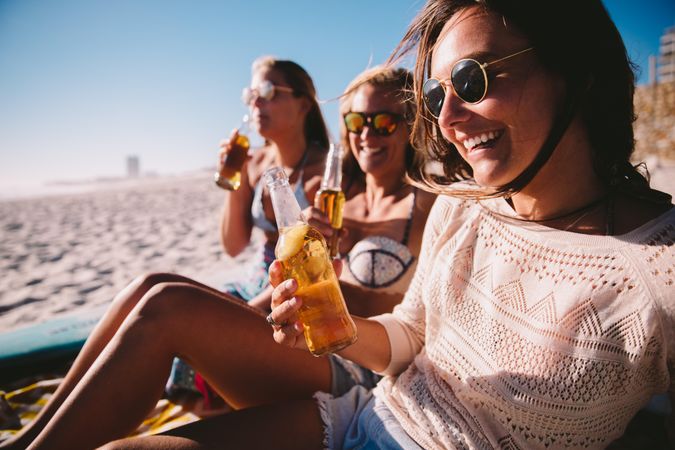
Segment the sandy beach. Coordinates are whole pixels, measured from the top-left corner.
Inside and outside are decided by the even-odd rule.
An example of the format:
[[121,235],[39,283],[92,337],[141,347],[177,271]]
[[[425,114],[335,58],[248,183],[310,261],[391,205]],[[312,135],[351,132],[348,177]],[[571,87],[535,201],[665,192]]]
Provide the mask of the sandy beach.
[[132,180],[81,187],[84,192],[0,201],[0,333],[67,314],[96,308],[110,302],[114,295],[136,276],[145,272],[165,271],[176,272],[216,287],[235,276],[236,261],[247,257],[256,249],[252,246],[235,260],[225,255],[219,241],[218,228],[223,191],[214,185],[210,170],[185,175]]
[[[62,194],[12,200],[0,200],[0,333],[75,312],[97,308],[111,301],[114,295],[136,276],[143,273],[157,271],[177,272],[216,287],[236,276],[238,263],[255,253],[255,245],[259,245],[261,235],[256,235],[253,244],[235,260],[225,255],[219,242],[218,225],[223,194],[212,182],[210,170],[179,176],[132,180],[86,187],[87,192]],[[671,194],[675,194],[675,162],[652,161],[647,161],[652,177],[652,185]]]

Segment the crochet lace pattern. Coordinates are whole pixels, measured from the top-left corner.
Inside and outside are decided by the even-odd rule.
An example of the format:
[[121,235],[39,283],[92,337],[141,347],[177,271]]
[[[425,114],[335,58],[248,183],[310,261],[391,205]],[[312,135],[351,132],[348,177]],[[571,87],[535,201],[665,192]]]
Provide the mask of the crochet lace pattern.
[[[602,449],[621,436],[630,419],[655,394],[675,389],[675,273],[675,210],[626,235],[613,237],[580,235],[510,220],[478,202],[439,197],[429,217],[422,251],[411,287],[402,304],[396,307],[392,316],[414,339],[392,342],[392,357],[408,352],[415,359],[401,375],[386,377],[375,390],[411,436],[424,448],[511,449]],[[421,349],[406,348],[406,342],[425,342]]]

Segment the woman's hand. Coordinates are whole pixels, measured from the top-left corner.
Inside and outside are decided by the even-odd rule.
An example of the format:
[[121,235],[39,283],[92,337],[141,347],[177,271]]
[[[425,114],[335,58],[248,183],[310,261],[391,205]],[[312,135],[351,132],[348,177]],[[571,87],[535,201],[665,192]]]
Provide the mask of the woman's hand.
[[[229,153],[233,150],[236,145],[236,141],[239,137],[239,133],[237,129],[233,129],[229,137],[220,141],[219,146],[218,172],[222,171],[226,159]],[[244,160],[242,164],[241,175],[241,182],[243,185],[245,177],[248,180],[247,172],[244,168],[246,164],[252,157],[247,153]]]
[[293,279],[284,280],[281,263],[276,259],[271,265],[269,270],[270,282],[273,287],[271,304],[272,310],[267,319],[274,331],[274,340],[278,343],[294,348],[308,349],[302,334],[303,330],[303,326],[298,317],[298,311],[302,303],[301,299],[293,296],[297,288],[297,282]]
[[226,156],[231,151],[238,136],[238,130],[234,128],[229,137],[220,141],[219,146],[218,170],[222,170]]
[[310,225],[318,230],[324,237],[327,241],[335,231],[331,226],[330,222],[327,215],[322,212],[318,207],[310,206],[303,210],[303,215]]
[[322,212],[318,207],[310,206],[303,210],[303,215],[311,226],[315,228],[323,235],[325,240],[329,242],[334,233],[339,233],[340,238],[343,242],[348,233],[347,228],[343,227],[339,230],[332,228],[330,221],[327,215]]
[[[292,279],[284,280],[282,267],[280,261],[274,260],[269,269],[270,282],[274,289],[271,302],[272,310],[267,319],[274,331],[274,338],[277,343],[294,348],[303,349],[308,349],[303,334],[303,325],[298,316],[298,312],[302,304],[302,298],[293,296],[298,288],[296,280]],[[342,265],[341,261],[336,259],[332,261],[335,272],[338,278],[342,270]]]

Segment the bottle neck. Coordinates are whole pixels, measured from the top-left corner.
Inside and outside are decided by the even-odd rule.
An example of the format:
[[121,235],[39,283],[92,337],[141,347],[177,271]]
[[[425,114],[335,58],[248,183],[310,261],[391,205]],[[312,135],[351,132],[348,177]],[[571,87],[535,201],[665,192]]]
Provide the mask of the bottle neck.
[[300,223],[307,224],[305,219],[285,173],[281,167],[272,167],[266,171],[263,177],[270,194],[278,230],[296,225]]
[[341,190],[342,176],[342,154],[341,147],[332,145],[327,156],[325,170],[321,185],[321,189],[326,190]]

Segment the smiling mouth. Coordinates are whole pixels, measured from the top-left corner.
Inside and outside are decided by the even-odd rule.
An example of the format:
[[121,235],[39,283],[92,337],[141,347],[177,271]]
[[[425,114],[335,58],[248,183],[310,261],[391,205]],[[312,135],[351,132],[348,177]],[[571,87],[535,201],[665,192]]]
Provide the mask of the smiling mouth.
[[373,155],[381,152],[385,149],[381,147],[377,148],[371,148],[363,147],[362,149],[361,147],[361,152],[368,155]]
[[475,136],[471,138],[467,139],[462,142],[467,151],[470,151],[481,148],[487,148],[492,147],[497,140],[503,135],[503,131],[499,130],[500,131],[492,131]]

